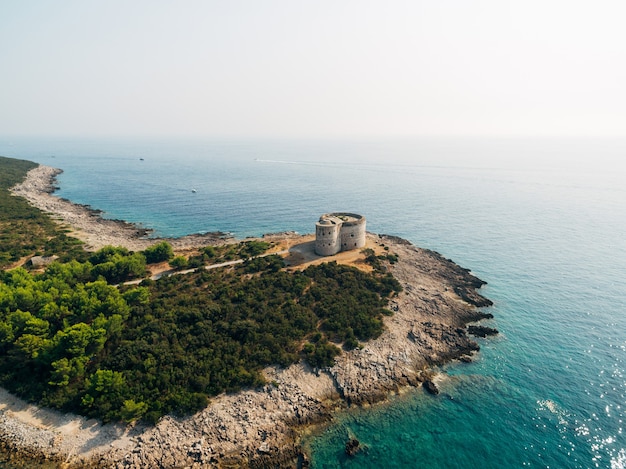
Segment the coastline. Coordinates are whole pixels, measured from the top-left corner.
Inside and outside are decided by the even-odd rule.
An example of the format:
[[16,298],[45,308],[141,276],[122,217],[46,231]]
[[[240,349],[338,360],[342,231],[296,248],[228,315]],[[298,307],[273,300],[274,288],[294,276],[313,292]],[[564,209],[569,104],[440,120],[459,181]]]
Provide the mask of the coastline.
[[[332,369],[319,371],[299,363],[286,369],[270,368],[263,370],[269,384],[260,389],[221,395],[211,400],[209,407],[192,416],[184,418],[165,417],[153,427],[102,425],[96,421],[31,406],[1,390],[0,395],[0,439],[4,445],[33,459],[54,459],[70,467],[110,467],[121,468],[238,465],[265,467],[272,465],[291,465],[295,458],[304,459],[300,445],[301,433],[305,428],[328,421],[334,413],[356,404],[370,404],[384,400],[392,393],[418,386],[431,377],[431,368],[458,358],[468,359],[478,346],[467,334],[466,325],[488,316],[476,310],[477,306],[487,306],[491,303],[476,292],[484,283],[469,272],[434,252],[416,247],[407,241],[391,236],[368,234],[370,241],[387,247],[400,258],[388,268],[405,290],[392,299],[389,306],[395,315],[385,318],[386,330],[379,338],[364,344],[363,348],[341,353]],[[98,243],[121,245],[133,250],[145,249],[139,245],[159,241],[145,236],[136,226],[117,221],[104,225],[97,212],[51,195],[58,170],[41,166],[30,172],[26,180],[14,192],[78,231],[72,234],[84,240],[90,249],[97,249]],[[192,236],[187,249],[215,242]]]
[[106,219],[101,216],[102,212],[85,205],[76,204],[68,200],[52,195],[56,189],[56,178],[63,170],[44,165],[40,165],[29,171],[25,180],[11,189],[13,194],[24,198],[35,207],[47,213],[56,221],[62,225],[71,229],[70,235],[79,239],[85,243],[84,248],[89,251],[95,251],[107,245],[122,246],[132,251],[140,251],[160,241],[168,241],[176,251],[183,251],[197,248],[210,244],[218,244],[233,238],[222,232],[199,234],[193,234],[177,238],[162,238],[150,237],[151,230],[146,229],[131,223],[121,220]]

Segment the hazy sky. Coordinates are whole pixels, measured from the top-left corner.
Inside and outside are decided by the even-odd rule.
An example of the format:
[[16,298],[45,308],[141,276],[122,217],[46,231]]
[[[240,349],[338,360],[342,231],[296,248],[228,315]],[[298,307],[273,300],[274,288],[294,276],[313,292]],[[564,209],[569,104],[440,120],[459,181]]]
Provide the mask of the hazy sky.
[[626,1],[622,0],[427,0],[394,1],[336,0],[69,1],[65,0],[34,1],[0,0],[0,135],[119,136],[294,137],[332,137],[454,135],[596,135],[626,136]]

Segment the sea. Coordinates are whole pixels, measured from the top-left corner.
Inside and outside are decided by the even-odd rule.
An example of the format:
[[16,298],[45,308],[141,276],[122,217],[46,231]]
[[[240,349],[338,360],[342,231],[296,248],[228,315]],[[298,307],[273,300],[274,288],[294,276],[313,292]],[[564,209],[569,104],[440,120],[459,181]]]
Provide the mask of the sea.
[[[311,233],[320,214],[336,211],[355,212],[366,216],[368,231],[401,236],[419,246],[440,252],[489,283],[480,292],[495,303],[485,310],[495,316],[484,323],[499,330],[499,336],[478,340],[481,349],[472,363],[451,363],[441,368],[440,395],[430,396],[419,388],[391,398],[388,403],[348,411],[306,439],[313,468],[626,468],[626,139],[595,138],[439,138],[318,140],[197,140],[0,138],[0,154],[61,168],[57,195],[102,210],[105,217],[131,221],[153,230],[153,236],[174,237],[192,233],[222,231],[240,238],[284,231]],[[346,440],[355,437],[364,450],[349,459],[344,452]]]

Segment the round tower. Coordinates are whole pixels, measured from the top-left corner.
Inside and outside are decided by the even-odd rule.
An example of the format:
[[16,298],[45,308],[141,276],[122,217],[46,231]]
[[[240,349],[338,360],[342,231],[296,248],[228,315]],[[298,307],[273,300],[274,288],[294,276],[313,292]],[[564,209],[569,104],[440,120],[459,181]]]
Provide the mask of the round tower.
[[340,214],[346,218],[341,227],[340,233],[341,241],[341,251],[356,249],[364,247],[366,243],[366,218],[356,214]]
[[323,256],[329,256],[338,253],[341,249],[340,229],[341,223],[337,224],[335,221],[328,218],[321,217],[319,221],[316,224],[316,229],[315,250],[316,254]]

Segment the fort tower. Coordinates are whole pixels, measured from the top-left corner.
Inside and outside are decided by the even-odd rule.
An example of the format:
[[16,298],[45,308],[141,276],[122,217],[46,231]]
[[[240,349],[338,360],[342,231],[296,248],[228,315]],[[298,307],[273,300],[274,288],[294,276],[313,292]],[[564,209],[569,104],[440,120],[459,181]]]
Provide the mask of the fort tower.
[[366,218],[358,214],[338,212],[339,213],[331,213],[322,215],[316,225],[315,253],[319,255],[327,256],[333,255],[341,251],[345,251],[360,248],[365,246],[366,234]]

